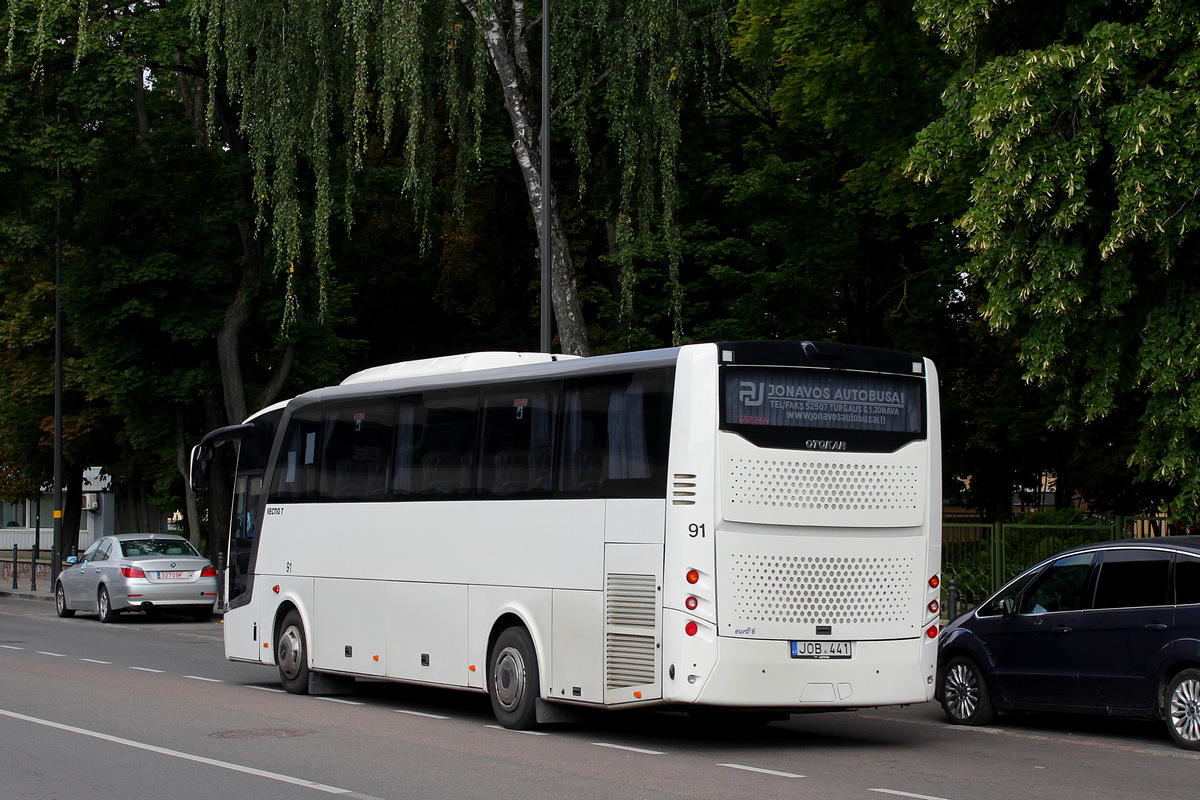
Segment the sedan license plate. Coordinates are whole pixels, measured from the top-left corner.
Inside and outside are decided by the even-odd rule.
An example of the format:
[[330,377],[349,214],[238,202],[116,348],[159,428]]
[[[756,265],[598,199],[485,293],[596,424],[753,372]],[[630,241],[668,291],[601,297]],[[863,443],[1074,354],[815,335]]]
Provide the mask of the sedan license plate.
[[161,571],[157,573],[158,580],[177,580],[189,578],[191,573],[182,571]]
[[791,641],[791,658],[810,659],[851,659],[851,642],[847,641]]

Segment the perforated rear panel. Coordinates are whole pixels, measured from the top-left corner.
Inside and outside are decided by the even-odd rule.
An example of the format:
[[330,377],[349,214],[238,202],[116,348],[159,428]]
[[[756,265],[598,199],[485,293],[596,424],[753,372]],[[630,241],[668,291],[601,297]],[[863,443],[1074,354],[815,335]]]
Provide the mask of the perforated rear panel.
[[916,443],[895,453],[827,454],[818,451],[760,450],[734,434],[721,436],[722,518],[738,522],[830,527],[910,527],[922,524],[925,512],[926,479],[919,460],[925,453],[924,443]]
[[[750,534],[719,530],[718,535],[718,621],[721,634],[754,638],[817,639],[817,626],[832,628],[831,639],[900,638],[913,635],[921,624],[921,584],[924,565],[924,540],[918,536],[854,538],[831,542],[825,538],[771,534]],[[836,547],[840,556],[819,552]]]

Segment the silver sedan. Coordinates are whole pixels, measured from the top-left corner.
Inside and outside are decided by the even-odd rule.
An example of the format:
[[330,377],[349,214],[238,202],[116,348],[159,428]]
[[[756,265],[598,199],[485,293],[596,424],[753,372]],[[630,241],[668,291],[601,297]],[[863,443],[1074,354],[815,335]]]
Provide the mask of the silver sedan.
[[217,594],[217,573],[211,562],[199,554],[185,538],[169,534],[122,534],[99,538],[73,563],[60,574],[55,587],[56,612],[62,617],[71,617],[77,611],[97,613],[102,622],[114,622],[121,611],[136,610],[151,612],[167,609],[188,611],[198,620],[205,621],[211,618]]

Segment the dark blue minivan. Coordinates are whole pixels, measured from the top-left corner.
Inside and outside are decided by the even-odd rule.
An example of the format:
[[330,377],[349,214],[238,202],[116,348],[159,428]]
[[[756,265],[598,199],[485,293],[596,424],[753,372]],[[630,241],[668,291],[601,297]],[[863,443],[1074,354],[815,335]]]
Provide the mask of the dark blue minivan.
[[1163,719],[1174,741],[1181,747],[1200,751],[1200,537],[1171,537],[1112,542],[1078,547],[1059,553],[1018,576],[985,602],[949,624],[940,636],[937,695],[949,720],[954,724],[981,725],[991,722],[997,710],[1065,711]]

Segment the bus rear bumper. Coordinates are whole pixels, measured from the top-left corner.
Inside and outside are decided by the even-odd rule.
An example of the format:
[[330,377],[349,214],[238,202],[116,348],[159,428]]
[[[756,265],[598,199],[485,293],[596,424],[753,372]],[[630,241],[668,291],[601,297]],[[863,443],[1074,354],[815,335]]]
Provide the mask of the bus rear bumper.
[[707,676],[695,676],[703,681],[698,693],[685,672],[677,671],[677,679],[666,678],[665,699],[706,705],[748,708],[808,709],[869,707],[918,703],[932,700],[935,686],[936,658],[936,641],[919,638],[897,640],[853,642],[851,659],[792,659],[790,642],[785,640],[755,640],[716,637],[717,657],[715,665]]

